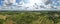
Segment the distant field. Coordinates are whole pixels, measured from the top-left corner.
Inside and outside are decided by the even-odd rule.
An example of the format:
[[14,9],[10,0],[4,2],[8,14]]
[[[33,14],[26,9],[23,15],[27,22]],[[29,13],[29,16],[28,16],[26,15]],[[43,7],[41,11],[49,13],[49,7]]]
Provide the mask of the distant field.
[[60,12],[0,12],[0,24],[60,24]]

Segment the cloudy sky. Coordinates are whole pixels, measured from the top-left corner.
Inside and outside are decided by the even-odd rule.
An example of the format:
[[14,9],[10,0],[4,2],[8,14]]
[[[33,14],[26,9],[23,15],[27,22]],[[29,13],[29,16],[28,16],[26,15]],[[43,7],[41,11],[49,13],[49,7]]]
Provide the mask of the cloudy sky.
[[[44,6],[46,6],[47,8],[50,8],[51,7],[51,5],[53,6],[60,6],[60,0],[45,0],[45,1],[44,0],[23,0],[23,2],[25,3],[25,6],[32,6],[34,3],[38,3],[39,6],[41,4],[41,6],[39,7],[44,8]],[[21,2],[22,0],[16,0],[16,3],[18,3]],[[1,2],[5,0],[0,0],[0,4],[2,6],[3,3]],[[34,6],[37,7],[37,5]],[[30,9],[33,9],[33,8],[30,8]],[[49,4],[51,4],[50,6]],[[39,3],[41,3],[39,4]],[[45,1],[46,1],[46,2]],[[52,3],[52,4],[51,3]],[[45,5],[44,5],[45,4]],[[53,7],[52,8],[53,8]]]
[[[58,0],[50,0],[52,1],[56,4],[52,4],[55,5],[59,6],[60,4],[59,3],[60,1]],[[32,0],[23,0],[24,4],[25,3],[28,3],[29,1],[33,2],[35,0],[30,1]],[[16,0],[16,3],[18,3],[22,1],[22,0]],[[2,5],[2,1],[3,1],[5,0],[0,0],[0,5]],[[38,1],[37,0],[37,2],[38,2]]]

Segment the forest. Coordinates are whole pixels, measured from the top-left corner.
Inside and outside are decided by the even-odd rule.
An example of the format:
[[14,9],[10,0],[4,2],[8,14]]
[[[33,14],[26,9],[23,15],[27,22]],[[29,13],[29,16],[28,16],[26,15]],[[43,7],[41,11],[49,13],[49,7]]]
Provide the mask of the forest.
[[0,24],[60,24],[60,11],[56,11],[52,12],[54,11],[51,11],[47,12],[0,12]]

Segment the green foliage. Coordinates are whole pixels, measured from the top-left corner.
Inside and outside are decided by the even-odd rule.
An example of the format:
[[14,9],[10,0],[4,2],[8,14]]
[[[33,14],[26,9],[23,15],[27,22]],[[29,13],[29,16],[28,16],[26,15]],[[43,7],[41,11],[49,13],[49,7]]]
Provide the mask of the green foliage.
[[[60,23],[60,12],[0,12],[0,14],[5,16],[6,15],[10,15],[12,16],[7,16],[8,21],[9,20],[13,20],[15,24],[57,24],[59,21]],[[55,14],[58,14],[59,16],[55,16]],[[2,20],[2,22],[3,22],[3,21]]]
[[22,23],[27,24],[31,24],[32,22],[33,21],[38,19],[39,17],[34,15],[28,14],[29,13],[25,14],[27,13],[22,13],[18,15],[17,16],[12,18],[13,21],[17,22],[17,24],[24,24]]
[[0,19],[0,24],[3,24],[4,22],[4,20],[2,19]]

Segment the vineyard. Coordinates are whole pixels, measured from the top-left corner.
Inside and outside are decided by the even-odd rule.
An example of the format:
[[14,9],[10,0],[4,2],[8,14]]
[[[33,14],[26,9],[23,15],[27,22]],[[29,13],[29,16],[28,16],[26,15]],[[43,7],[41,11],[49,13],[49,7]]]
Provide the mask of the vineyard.
[[0,24],[60,24],[60,12],[0,12]]

